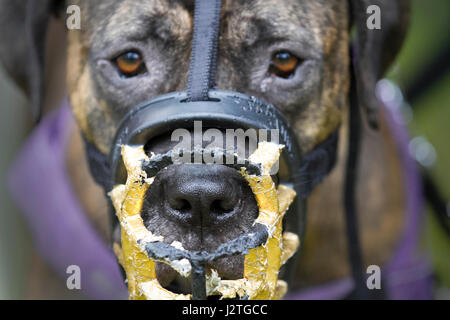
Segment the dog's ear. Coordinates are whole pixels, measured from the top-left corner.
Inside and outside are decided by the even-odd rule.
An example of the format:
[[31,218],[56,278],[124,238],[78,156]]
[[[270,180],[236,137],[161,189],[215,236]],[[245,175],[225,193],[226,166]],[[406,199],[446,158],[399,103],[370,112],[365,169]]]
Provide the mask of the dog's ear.
[[[365,111],[368,123],[374,128],[378,127],[378,102],[375,95],[375,87],[377,82],[393,61],[396,55],[400,49],[406,34],[409,18],[409,11],[410,7],[409,0],[350,0],[351,15],[353,20],[353,25],[356,30],[354,39],[352,44],[353,60],[353,67],[359,104]],[[368,18],[379,9],[380,16],[380,29],[371,29],[368,25]]]
[[47,27],[50,15],[55,12],[58,4],[62,3],[62,1],[52,0],[0,0],[0,61],[12,78],[24,91],[29,98],[34,118],[38,121],[41,115],[41,108],[43,97],[43,92],[44,55]]

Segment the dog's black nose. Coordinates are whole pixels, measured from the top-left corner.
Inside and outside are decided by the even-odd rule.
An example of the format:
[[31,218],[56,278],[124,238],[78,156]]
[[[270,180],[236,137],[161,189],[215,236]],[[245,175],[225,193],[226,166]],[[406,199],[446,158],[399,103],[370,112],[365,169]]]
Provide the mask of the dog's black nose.
[[181,222],[196,226],[206,227],[219,224],[231,219],[240,212],[241,202],[246,200],[242,198],[242,190],[246,183],[242,176],[234,170],[221,165],[185,164],[181,165],[174,165],[168,168],[164,174],[163,181],[163,189],[166,200],[164,213],[170,217],[177,219]]

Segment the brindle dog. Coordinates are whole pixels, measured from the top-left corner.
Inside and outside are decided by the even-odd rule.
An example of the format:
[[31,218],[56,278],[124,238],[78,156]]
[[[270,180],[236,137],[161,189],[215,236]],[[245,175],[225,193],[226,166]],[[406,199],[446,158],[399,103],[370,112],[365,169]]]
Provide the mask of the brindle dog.
[[[337,279],[349,274],[342,201],[343,176],[347,152],[348,112],[351,70],[355,73],[360,104],[366,112],[362,134],[362,145],[357,192],[359,218],[365,264],[383,265],[391,255],[403,228],[403,189],[398,156],[382,115],[378,115],[374,93],[375,83],[392,61],[400,46],[405,33],[408,8],[408,1],[322,0],[224,0],[221,16],[217,80],[218,89],[238,91],[265,99],[281,110],[295,129],[302,151],[306,153],[336,130],[341,130],[337,162],[334,170],[314,191],[308,200],[308,217],[301,257],[292,288],[306,287]],[[186,89],[193,25],[193,1],[185,0],[104,0],[94,1],[74,0],[66,4],[59,1],[40,1],[30,17],[30,1],[0,0],[0,56],[7,70],[29,95],[35,110],[40,106],[43,93],[43,47],[46,23],[51,10],[64,17],[65,5],[75,4],[81,7],[81,30],[67,31],[67,90],[79,130],[74,130],[67,156],[67,166],[76,192],[85,211],[107,243],[120,241],[110,232],[104,192],[94,182],[88,169],[82,136],[104,153],[108,154],[119,121],[129,109],[141,102],[164,93]],[[147,202],[143,215],[147,222],[159,212],[181,210],[180,199],[189,203],[188,210],[199,211],[211,209],[214,202],[223,211],[244,202],[235,213],[248,219],[237,219],[213,230],[205,227],[206,239],[200,240],[190,231],[198,226],[170,221],[164,217],[152,218],[160,225],[155,231],[192,249],[211,249],[246,228],[246,222],[255,211],[255,204],[245,184],[229,171],[219,168],[201,175],[204,170],[186,170],[172,169],[172,175],[159,176],[159,184],[152,187],[158,201]],[[371,3],[381,7],[382,29],[370,32],[366,26],[366,9]],[[242,258],[216,265],[222,276],[230,279],[240,277],[242,272]],[[177,280],[172,270],[159,266],[158,278],[165,286]],[[205,181],[213,182],[215,190],[205,201],[198,199]],[[154,150],[163,151],[170,147],[167,138],[163,138],[151,145]],[[130,73],[119,64],[124,62],[130,67],[139,60],[139,70]],[[295,65],[287,71],[280,72],[276,61]],[[352,70],[350,46],[351,41],[356,53]],[[368,127],[378,127],[378,133]]]

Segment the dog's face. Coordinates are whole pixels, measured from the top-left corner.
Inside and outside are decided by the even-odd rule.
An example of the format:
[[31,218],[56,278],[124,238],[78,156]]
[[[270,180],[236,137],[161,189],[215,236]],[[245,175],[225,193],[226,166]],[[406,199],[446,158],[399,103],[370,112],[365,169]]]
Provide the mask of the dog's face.
[[[377,102],[373,93],[376,80],[389,64],[400,46],[406,29],[408,0],[273,0],[223,0],[221,16],[216,88],[240,92],[261,98],[273,104],[283,113],[294,129],[302,152],[310,151],[340,126],[347,105],[350,82],[350,26],[356,26],[354,69],[359,102],[367,111],[369,121],[373,122]],[[81,9],[81,30],[68,30],[67,69],[67,86],[71,105],[84,137],[105,154],[109,154],[120,120],[133,106],[162,94],[186,89],[192,42],[194,0],[97,0],[76,0],[65,5],[78,5]],[[259,211],[253,195],[244,179],[232,169],[223,166],[198,164],[170,167],[157,175],[146,196],[142,216],[145,224],[152,232],[164,236],[166,242],[180,241],[187,250],[213,250],[220,244],[248,230]],[[39,105],[42,85],[42,38],[45,20],[53,3],[63,4],[63,0],[44,0],[37,8],[35,2],[16,2],[0,0],[0,40],[0,57],[7,69],[17,82],[23,84],[34,105]],[[216,262],[214,266],[223,278],[233,279],[242,277],[243,256]],[[368,32],[366,27],[367,7],[372,4],[380,5],[382,30]],[[148,142],[146,151],[167,152],[174,145],[168,134]],[[163,285],[169,285],[177,276],[166,265],[157,265],[158,278]]]
[[[337,128],[341,119],[341,111],[346,104],[348,88],[348,7],[346,1],[281,0],[277,1],[230,1],[224,1],[221,20],[217,83],[219,89],[238,91],[262,98],[272,103],[281,110],[296,129],[303,151],[307,151]],[[118,123],[127,111],[139,103],[161,94],[186,88],[191,48],[193,21],[193,1],[124,1],[104,0],[95,2],[80,1],[84,26],[80,31],[69,32],[68,69],[68,83],[71,102],[79,123],[86,137],[105,153],[109,152]],[[119,69],[126,57],[142,60],[140,70],[130,76]],[[273,71],[273,63],[281,67]],[[287,72],[279,72],[285,67]]]
[[[323,140],[339,126],[349,87],[348,20],[348,7],[346,1],[312,1],[306,0],[252,1],[224,0],[221,18],[217,82],[218,89],[237,91],[262,98],[279,108],[295,128],[303,152],[307,151]],[[104,0],[100,1],[79,1],[85,26],[82,30],[69,33],[68,65],[68,83],[71,105],[86,138],[104,152],[108,153],[120,120],[133,106],[164,93],[186,89],[193,29],[193,1],[137,1]],[[152,232],[164,236],[167,242],[180,241],[185,248],[193,250],[213,250],[220,244],[245,232],[257,216],[257,206],[250,188],[237,172],[224,166],[180,165],[171,167],[159,174],[148,192],[142,214],[145,224]],[[218,262],[214,267],[223,278],[233,279],[242,277],[243,257],[237,257]],[[149,143],[149,151],[166,152],[171,148],[170,135]],[[161,264],[158,269],[159,280],[164,284],[171,282],[175,274]]]

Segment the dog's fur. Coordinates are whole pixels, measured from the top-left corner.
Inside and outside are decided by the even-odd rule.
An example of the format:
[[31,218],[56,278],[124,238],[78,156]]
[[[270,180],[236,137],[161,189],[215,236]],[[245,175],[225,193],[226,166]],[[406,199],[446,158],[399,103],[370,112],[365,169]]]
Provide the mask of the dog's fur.
[[[351,13],[349,2],[358,3],[365,1],[319,0],[279,0],[275,1],[253,0],[224,0],[221,19],[217,82],[217,88],[237,91],[263,98],[278,107],[294,127],[303,152],[310,150],[335,130],[340,128],[340,139],[337,166],[327,179],[319,185],[308,200],[308,218],[301,258],[293,288],[298,288],[322,283],[348,275],[349,270],[342,205],[342,182],[347,151],[346,138],[348,130],[348,95],[350,88],[350,26],[354,23],[360,32],[365,26],[357,23],[365,13]],[[67,90],[78,125],[86,138],[105,154],[109,152],[118,123],[125,113],[138,103],[167,92],[186,89],[192,34],[193,14],[193,1],[154,0],[150,1],[116,0],[88,1],[70,1],[82,8],[82,30],[68,32],[67,65]],[[363,250],[366,264],[382,265],[388,260],[402,232],[403,204],[403,190],[399,159],[389,131],[380,116],[378,133],[363,125],[362,146],[357,191]],[[401,26],[389,30],[390,34],[375,39],[372,45],[381,47],[371,53],[378,58],[373,62],[361,57],[356,64],[356,75],[362,102],[368,105],[368,119],[371,124],[376,123],[376,114],[367,92],[392,59],[403,37],[405,16],[403,10],[404,1],[379,1],[387,17],[383,22]],[[87,166],[83,144],[79,130],[74,130],[67,156],[67,166],[76,192],[85,210],[106,242],[110,243],[111,239],[104,195],[101,189],[94,183]],[[26,44],[11,45],[5,41],[9,35],[0,34],[0,57],[9,71],[31,96],[36,95],[26,78],[32,76],[20,67],[20,59],[27,62]],[[125,50],[136,47],[145,54],[149,74],[125,80],[119,77],[109,61]],[[267,69],[272,53],[282,49],[289,50],[304,60],[291,80],[266,76]],[[8,30],[25,33],[19,17],[4,14],[13,10],[25,10],[20,5],[0,0],[0,20],[8,24]],[[368,44],[355,43],[362,53],[371,49]]]

